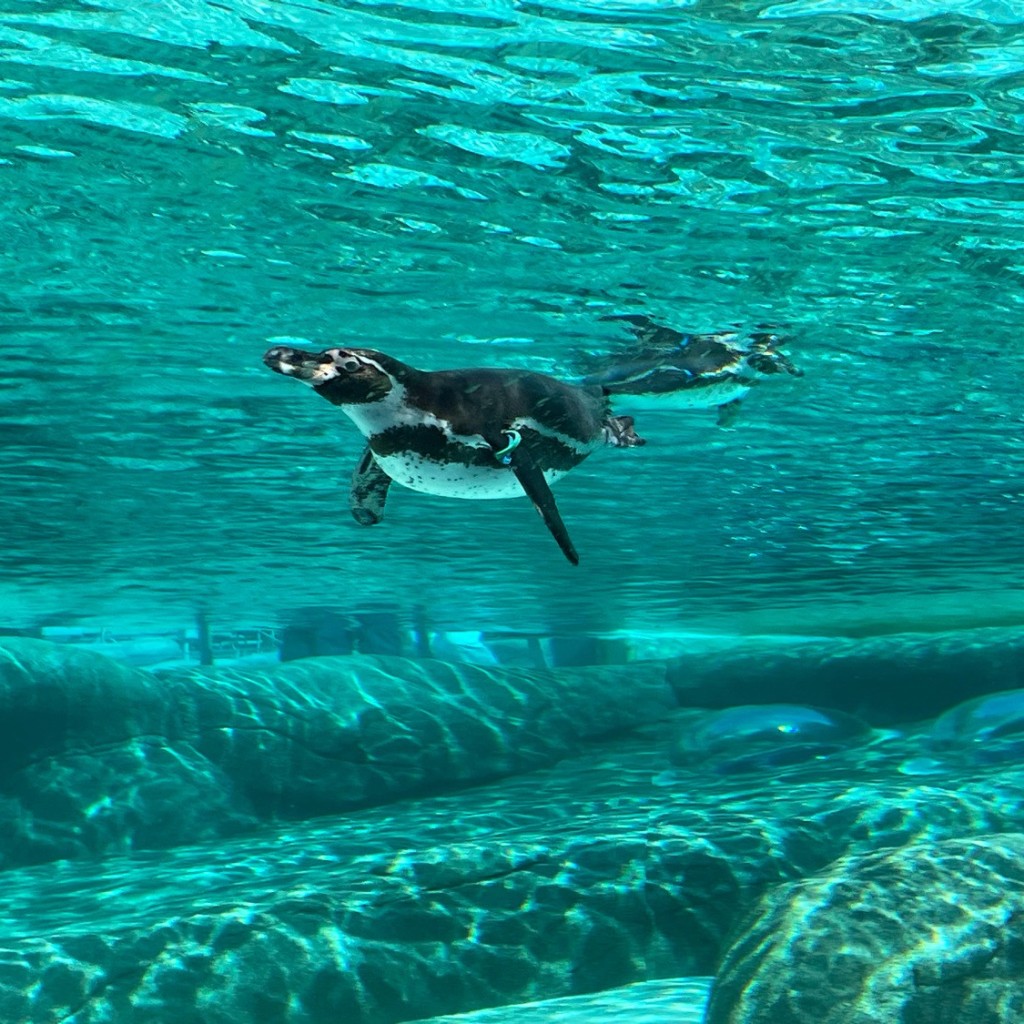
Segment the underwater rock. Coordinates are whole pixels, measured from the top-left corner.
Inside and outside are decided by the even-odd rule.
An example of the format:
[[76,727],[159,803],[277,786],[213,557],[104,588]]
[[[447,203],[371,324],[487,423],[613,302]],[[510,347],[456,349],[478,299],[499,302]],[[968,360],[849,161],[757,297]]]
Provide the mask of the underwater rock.
[[579,751],[584,742],[663,717],[675,705],[661,666],[654,664],[551,670],[519,670],[432,661],[369,656],[305,659],[265,669],[206,669],[162,675],[186,721],[197,750],[228,774],[260,814],[293,816],[347,809],[532,769]]
[[0,866],[5,868],[118,851],[159,847],[220,837],[254,824],[256,820],[227,777],[188,741],[174,701],[157,677],[94,652],[34,639],[4,638],[0,640],[0,797],[4,812],[0,821]]
[[667,662],[669,679],[681,706],[722,707],[767,701],[828,707],[857,714],[876,725],[917,720],[940,714],[953,705],[982,694],[1024,685],[1024,639],[1019,630],[981,629],[945,634],[907,634],[859,639],[828,638],[783,640],[762,638],[738,639],[725,644],[694,643],[693,650]]
[[[1024,772],[1005,762],[911,781],[900,768],[920,752],[921,734],[862,744],[861,723],[807,708],[737,709],[740,716],[675,708],[659,664],[583,670],[515,671],[381,657],[311,659],[263,668],[206,669],[153,674],[36,640],[0,640],[0,720],[8,762],[0,775],[0,849],[6,857],[0,896],[0,1020],[42,1024],[178,1024],[301,1020],[308,1024],[380,1024],[596,991],[650,979],[710,973],[739,917],[768,888],[824,872],[835,892],[854,884],[827,865],[845,854],[851,879],[869,850],[928,840],[1015,830],[1024,793]],[[737,761],[735,739],[754,744],[780,726],[845,736],[833,754],[780,771],[755,757],[742,772],[708,770]],[[879,895],[926,918],[941,885],[979,897],[972,873],[988,856],[971,853],[972,863],[916,891],[917,879],[883,883]],[[680,755],[671,787],[655,782],[679,729],[703,736],[705,757]]]
[[439,791],[547,765],[579,750],[589,741],[665,715],[673,702],[661,667],[646,665],[555,671],[519,671],[380,657],[308,659],[267,668],[178,671],[158,675],[126,666],[96,653],[31,639],[0,639],[0,798],[7,812],[0,827],[0,867],[132,849],[151,849],[231,835],[270,817],[295,818],[395,800],[418,792]]
[[1024,834],[1008,833],[967,840],[953,839],[838,860],[827,873],[771,890],[737,933],[714,983],[707,1019],[708,1024],[943,1024],[1017,1024],[1024,1016]]
[[[659,916],[650,898],[687,870],[694,900],[716,900],[731,873],[726,858],[681,836],[679,847],[648,851],[641,822],[608,818],[571,834],[533,839],[514,829],[498,837],[359,856],[336,821],[258,842],[143,859],[115,859],[105,868],[84,864],[11,873],[0,898],[5,914],[0,932],[0,1020],[26,1023],[217,1024],[232,1022],[299,1021],[309,1024],[389,1024],[429,1015],[596,991],[644,980],[650,972],[709,970],[708,954],[691,955],[706,934],[690,916]],[[681,944],[690,955],[670,955]]]
[[157,738],[144,736],[121,743],[92,745],[41,760],[0,779],[3,806],[0,834],[0,868],[137,850],[166,848],[182,843],[215,840],[254,826],[258,819],[238,796],[228,779],[187,744],[169,744]]
[[658,722],[591,746],[546,768],[411,800],[301,820],[267,822],[229,839],[7,870],[0,886],[0,1021],[30,1024],[222,1024],[275,1021],[308,1024],[382,1024],[608,989],[650,979],[710,974],[740,916],[769,888],[828,870],[837,856],[931,837],[991,833],[1016,828],[1024,792],[1024,772],[1004,764],[914,786],[897,770],[913,747],[909,739],[848,749],[812,766],[725,775],[708,773],[701,764],[678,767],[678,785],[661,789],[653,784],[676,722]]
[[722,773],[750,771],[799,763],[833,754],[871,735],[870,727],[853,716],[840,712],[786,704],[766,704],[735,707],[703,715],[684,724],[674,741],[670,756],[675,764],[705,763]]
[[90,651],[36,639],[4,637],[0,639],[0,779],[27,764],[69,749],[90,745],[115,744],[146,735],[170,735],[176,715],[162,687],[144,672]]

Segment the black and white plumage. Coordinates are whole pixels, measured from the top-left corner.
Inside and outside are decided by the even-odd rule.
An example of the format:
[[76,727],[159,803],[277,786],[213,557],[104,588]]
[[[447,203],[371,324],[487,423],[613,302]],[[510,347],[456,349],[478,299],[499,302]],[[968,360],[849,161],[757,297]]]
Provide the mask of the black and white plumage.
[[601,447],[635,447],[645,443],[634,431],[632,417],[613,414],[609,396],[620,394],[671,395],[676,391],[695,390],[702,374],[716,375],[722,385],[732,364],[757,370],[754,359],[781,360],[771,344],[743,351],[742,358],[725,337],[704,335],[702,345],[684,360],[677,345],[660,368],[650,346],[630,363],[610,367],[577,385],[527,370],[478,368],[423,372],[373,349],[333,347],[316,353],[280,346],[267,350],[263,362],[274,371],[301,380],[348,415],[368,441],[353,477],[350,498],[352,514],[361,525],[380,523],[391,482],[432,494],[473,499],[529,496],[567,558],[575,565],[579,559],[555,504],[549,485]]
[[627,358],[606,354],[590,360],[582,382],[602,386],[615,395],[629,396],[630,407],[634,409],[681,409],[715,407],[723,409],[742,399],[761,377],[781,373],[802,377],[802,372],[777,348],[783,339],[765,329],[745,336],[732,332],[689,334],[659,325],[642,315],[615,315],[601,319],[629,324],[636,339],[636,345]]

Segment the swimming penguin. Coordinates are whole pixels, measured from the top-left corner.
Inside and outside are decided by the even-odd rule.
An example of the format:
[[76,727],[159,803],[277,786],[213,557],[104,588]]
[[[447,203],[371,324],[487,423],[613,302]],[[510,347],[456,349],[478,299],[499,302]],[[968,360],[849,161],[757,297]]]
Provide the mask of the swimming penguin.
[[689,334],[659,325],[642,315],[612,315],[600,319],[626,323],[632,328],[637,344],[626,359],[614,353],[604,353],[589,360],[590,372],[581,378],[583,383],[600,385],[613,395],[628,395],[631,409],[683,409],[717,407],[719,424],[730,425],[738,414],[740,401],[761,376],[784,373],[799,377],[804,374],[777,348],[783,339],[768,330],[762,330],[745,337],[731,332]]
[[[263,355],[266,366],[305,383],[349,416],[368,442],[354,472],[349,503],[356,522],[369,526],[380,522],[391,482],[436,495],[476,499],[529,497],[569,562],[580,561],[557,508],[549,485],[601,447],[638,447],[646,442],[635,433],[633,417],[613,414],[609,397],[616,394],[675,397],[678,406],[732,402],[748,389],[756,376],[780,368],[798,372],[774,349],[774,335],[739,341],[727,335],[670,335],[685,342],[649,344],[629,364],[608,368],[577,385],[528,370],[477,368],[423,372],[373,349],[340,347],[314,352],[276,345]],[[637,331],[668,331],[641,317],[626,318]],[[687,391],[695,393],[687,402],[678,396]]]

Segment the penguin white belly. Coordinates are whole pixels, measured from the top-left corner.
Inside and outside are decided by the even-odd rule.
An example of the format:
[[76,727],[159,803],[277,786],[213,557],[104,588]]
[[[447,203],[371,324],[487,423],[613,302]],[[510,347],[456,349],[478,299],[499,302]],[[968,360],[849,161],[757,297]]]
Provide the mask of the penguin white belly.
[[[470,499],[498,499],[524,497],[523,487],[510,469],[498,466],[494,468],[475,466],[452,462],[439,462],[411,452],[384,456],[374,453],[374,460],[394,482],[414,490],[441,496]],[[545,470],[543,476],[549,484],[563,476],[567,471]]]
[[632,394],[623,393],[617,396],[619,403],[631,411],[666,410],[683,410],[713,408],[744,397],[750,389],[750,385],[738,380],[729,380],[704,387],[665,392],[643,392]]

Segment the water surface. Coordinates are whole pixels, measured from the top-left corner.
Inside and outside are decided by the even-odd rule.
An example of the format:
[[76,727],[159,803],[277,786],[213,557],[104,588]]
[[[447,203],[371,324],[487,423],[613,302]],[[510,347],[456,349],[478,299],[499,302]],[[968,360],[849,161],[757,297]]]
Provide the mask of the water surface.
[[[857,633],[1020,621],[1022,360],[1024,17],[1015,3],[869,0],[394,3],[259,2],[6,2],[0,11],[0,321],[4,370],[0,384],[0,621],[18,628],[49,622],[179,624],[203,604],[217,623],[274,622],[311,603],[353,611],[385,604],[443,627],[577,632],[646,629]],[[569,374],[580,351],[606,351],[627,341],[602,315],[638,311],[689,330],[776,325],[806,377],[766,383],[731,430],[717,428],[713,412],[640,414],[646,449],[598,454],[558,486],[558,500],[584,562],[565,565],[526,502],[461,503],[403,491],[392,494],[387,523],[367,531],[349,521],[344,491],[362,439],[334,408],[264,370],[259,357],[273,337],[377,346],[417,366],[511,365]]]

